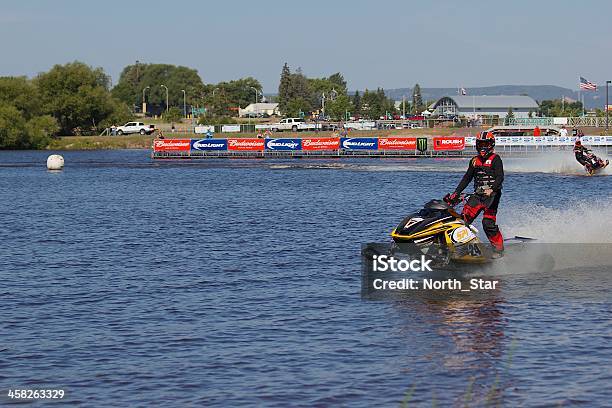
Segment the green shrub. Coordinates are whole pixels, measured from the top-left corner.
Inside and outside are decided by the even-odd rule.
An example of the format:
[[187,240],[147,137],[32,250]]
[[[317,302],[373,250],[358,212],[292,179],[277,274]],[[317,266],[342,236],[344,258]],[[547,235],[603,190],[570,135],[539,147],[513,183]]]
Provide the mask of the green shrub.
[[173,107],[168,110],[168,111],[164,113],[162,117],[163,117],[164,121],[169,122],[179,122],[183,117],[183,111],[177,107]]
[[0,105],[0,148],[5,149],[20,148],[22,144],[27,137],[26,122],[21,112],[13,106],[7,105]]
[[26,121],[22,113],[15,107],[10,105],[2,104],[0,107],[0,149],[38,149],[45,148],[49,143],[53,135],[60,129],[56,119],[48,115],[36,116]]
[[44,115],[42,116],[34,117],[27,122],[26,126],[29,142],[29,148],[43,148],[49,145],[53,135],[57,133],[60,128],[56,119],[49,115]]

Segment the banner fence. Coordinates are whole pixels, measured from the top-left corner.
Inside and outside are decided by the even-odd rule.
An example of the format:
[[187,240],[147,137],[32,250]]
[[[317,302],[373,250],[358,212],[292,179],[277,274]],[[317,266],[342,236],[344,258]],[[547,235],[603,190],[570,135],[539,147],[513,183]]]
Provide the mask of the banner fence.
[[[459,152],[475,146],[476,137],[441,136],[433,136],[430,147],[426,137],[355,137],[345,137],[283,138],[231,138],[169,139],[153,140],[153,152],[237,151],[266,151],[270,152],[277,151],[281,152],[304,151],[310,152],[371,151],[407,152],[446,151],[450,152],[455,151]],[[511,146],[523,146],[527,147],[540,146],[573,146],[577,137],[567,136],[498,136],[496,140],[496,146],[500,147]],[[581,142],[588,146],[612,146],[612,136],[581,136]]]

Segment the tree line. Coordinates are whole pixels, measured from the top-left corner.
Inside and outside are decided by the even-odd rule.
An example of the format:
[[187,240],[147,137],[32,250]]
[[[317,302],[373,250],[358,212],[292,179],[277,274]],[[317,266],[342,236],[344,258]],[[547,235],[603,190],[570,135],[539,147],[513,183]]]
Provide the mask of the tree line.
[[[0,77],[0,148],[44,148],[55,135],[95,135],[114,124],[121,124],[132,119],[141,108],[143,102],[147,102],[147,112],[162,115],[169,121],[178,121],[183,115],[183,107],[189,107],[190,111],[205,113],[207,121],[237,115],[239,109],[253,102],[264,100],[262,86],[256,78],[248,77],[206,85],[195,69],[167,64],[130,64],[123,69],[116,85],[112,89],[110,77],[101,69],[77,61],[62,65],[55,65],[48,71],[29,79],[25,77]],[[395,112],[394,102],[386,97],[382,89],[349,95],[346,82],[341,72],[322,78],[308,78],[298,69],[292,72],[286,63],[282,68],[278,95],[266,100],[279,102],[282,114],[292,116],[318,114],[327,118],[342,119],[348,115],[375,118]]]
[[24,77],[0,77],[0,148],[7,149],[14,148],[18,149],[43,148],[48,145],[51,137],[58,134],[69,134],[89,133],[94,129],[107,126],[114,122],[129,119],[131,115],[125,104],[112,97],[109,91],[110,80],[101,68],[94,69],[80,62],[75,62],[64,65],[56,65],[49,71],[38,75],[32,79]]
[[412,98],[405,101],[404,106],[396,108],[395,101],[387,97],[383,89],[370,90],[366,89],[361,93],[357,90],[351,96],[348,92],[347,84],[341,72],[322,78],[307,78],[299,68],[293,73],[286,62],[281,71],[277,100],[281,113],[287,116],[313,115],[334,120],[345,120],[351,117],[370,119],[378,119],[382,117],[390,118],[404,111],[408,114],[421,112],[425,108],[418,83],[413,89]]
[[[188,111],[201,114],[204,123],[235,121],[229,117],[237,116],[238,110],[256,101],[278,102],[281,114],[291,117],[303,116],[323,119],[344,120],[350,117],[369,119],[389,118],[401,113],[412,114],[419,113],[426,109],[418,84],[414,85],[412,95],[397,109],[394,101],[386,96],[382,88],[349,93],[343,74],[339,72],[320,78],[308,78],[300,68],[292,71],[286,62],[281,69],[278,94],[265,99],[260,82],[252,77],[243,78],[206,85],[195,69],[167,64],[131,64],[123,69],[116,85],[111,88],[110,77],[100,68],[94,68],[78,61],[62,65],[56,65],[49,70],[30,79],[23,77],[0,77],[0,149],[44,148],[55,135],[95,135],[114,124],[121,124],[132,119],[143,103],[147,102],[147,112],[164,116],[167,121],[177,121],[184,116],[183,107],[189,107]],[[538,114],[545,116],[580,116],[584,110],[580,102],[554,100],[541,102]]]

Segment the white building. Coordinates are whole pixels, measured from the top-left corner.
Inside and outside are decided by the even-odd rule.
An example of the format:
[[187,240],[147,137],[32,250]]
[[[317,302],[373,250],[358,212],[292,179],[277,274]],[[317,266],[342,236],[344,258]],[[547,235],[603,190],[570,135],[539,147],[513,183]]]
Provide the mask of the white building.
[[498,116],[501,118],[505,118],[510,107],[515,117],[520,118],[525,118],[529,116],[529,112],[536,113],[539,107],[536,101],[528,96],[507,96],[503,95],[495,96],[486,96],[458,95],[456,96],[447,96],[443,97],[433,104],[429,106],[429,110],[435,115],[455,116],[463,116],[472,118],[482,116]]
[[278,103],[252,103],[243,109],[239,109],[239,117],[252,116],[258,116],[266,114],[270,116],[279,116],[280,114],[278,106]]

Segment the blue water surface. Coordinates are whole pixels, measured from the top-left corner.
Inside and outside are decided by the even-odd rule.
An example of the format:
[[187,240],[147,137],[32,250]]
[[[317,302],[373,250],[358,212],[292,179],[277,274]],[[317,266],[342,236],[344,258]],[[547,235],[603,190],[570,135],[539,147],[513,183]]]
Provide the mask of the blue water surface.
[[[0,152],[0,201],[3,205],[0,256],[0,400],[4,405],[8,389],[65,389],[67,402],[89,406],[397,406],[404,400],[418,406],[481,406],[494,403],[510,406],[609,406],[612,396],[612,331],[610,297],[595,293],[589,277],[519,276],[507,279],[503,289],[483,298],[412,299],[390,303],[360,299],[360,244],[390,241],[389,232],[407,213],[455,188],[466,160],[213,160],[202,162],[152,162],[146,151],[65,152],[66,168],[61,172],[48,172],[44,165],[48,152]],[[499,221],[504,226],[503,211],[529,202],[552,208],[595,196],[607,201],[612,195],[609,178],[537,173],[508,173]],[[610,290],[610,276],[594,273],[598,290]],[[525,286],[547,288],[524,293]]]

